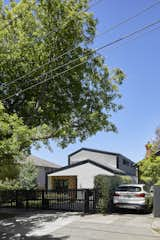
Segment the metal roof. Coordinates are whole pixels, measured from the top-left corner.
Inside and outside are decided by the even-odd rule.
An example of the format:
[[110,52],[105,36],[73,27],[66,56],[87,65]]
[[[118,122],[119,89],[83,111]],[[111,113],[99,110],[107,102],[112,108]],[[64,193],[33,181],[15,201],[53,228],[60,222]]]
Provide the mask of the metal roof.
[[85,148],[83,147],[79,149],[72,153],[68,155],[68,160],[70,160],[70,157],[76,154],[81,151],[86,151],[99,153],[104,154],[116,156],[120,156],[126,159],[127,159],[133,163],[135,162],[133,161],[127,157],[119,153],[107,151],[97,149]]
[[58,169],[56,168],[61,168],[61,166],[52,162],[42,159],[36,156],[31,155],[29,156],[28,156],[26,160],[28,161],[32,161],[33,162],[35,166],[45,167],[48,168],[46,167],[50,168],[54,168]]

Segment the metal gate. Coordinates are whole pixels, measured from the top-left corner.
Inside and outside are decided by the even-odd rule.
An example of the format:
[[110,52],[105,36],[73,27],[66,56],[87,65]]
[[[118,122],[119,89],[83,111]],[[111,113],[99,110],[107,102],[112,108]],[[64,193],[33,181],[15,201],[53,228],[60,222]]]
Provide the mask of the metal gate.
[[96,189],[76,189],[78,190],[68,189],[70,190],[58,191],[51,190],[49,191],[40,190],[32,191],[21,190],[11,191],[0,191],[0,207],[20,208],[33,209],[50,209],[60,211],[74,211],[83,212],[87,213],[96,211],[97,199],[96,200],[97,193]]

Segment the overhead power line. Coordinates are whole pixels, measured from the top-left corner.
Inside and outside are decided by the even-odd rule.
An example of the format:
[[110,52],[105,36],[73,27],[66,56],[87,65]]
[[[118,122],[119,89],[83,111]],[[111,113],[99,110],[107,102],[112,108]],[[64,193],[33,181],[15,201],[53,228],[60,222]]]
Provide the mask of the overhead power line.
[[108,32],[112,31],[117,28],[124,24],[125,24],[138,17],[144,13],[155,7],[159,4],[160,4],[160,0],[157,1],[150,5],[145,8],[143,8],[143,9],[139,11],[135,14],[123,20],[117,24],[116,24],[112,26],[106,30],[96,35],[98,37],[106,33],[110,33]]
[[[74,51],[80,47],[81,46],[77,46],[65,52],[58,56],[54,57],[50,60],[36,68],[29,72],[23,75],[8,83],[4,83],[3,86],[4,88],[9,86],[20,80],[25,78],[36,72],[47,65],[51,64],[52,62],[56,61],[66,55],[73,52]],[[96,35],[98,37],[113,30],[126,23],[134,19],[147,11],[148,11],[152,8],[160,4],[160,0],[159,0],[154,3],[150,5],[138,12],[132,16],[128,18],[125,19],[119,23],[112,26],[112,27],[101,33]],[[102,0],[98,1],[97,0],[97,4],[101,2]],[[93,7],[93,5],[89,6],[92,7]]]
[[[135,31],[121,37],[111,42],[101,46],[93,50],[92,53],[96,53],[96,52],[101,50],[107,47],[109,47],[116,44],[117,43],[125,40],[131,38],[131,37],[144,31],[160,23],[160,19],[156,21],[151,23],[151,24],[146,25],[143,27]],[[28,87],[23,89],[18,92],[7,97],[2,99],[2,101],[4,101],[13,98],[14,96],[18,96],[18,95],[27,91],[37,86],[49,81],[50,80],[55,79],[55,78],[60,76],[71,70],[72,70],[84,64],[88,61],[88,59],[74,66],[59,73],[52,77],[50,77],[37,83],[33,84]],[[68,63],[61,66],[62,67],[70,64],[70,62]]]

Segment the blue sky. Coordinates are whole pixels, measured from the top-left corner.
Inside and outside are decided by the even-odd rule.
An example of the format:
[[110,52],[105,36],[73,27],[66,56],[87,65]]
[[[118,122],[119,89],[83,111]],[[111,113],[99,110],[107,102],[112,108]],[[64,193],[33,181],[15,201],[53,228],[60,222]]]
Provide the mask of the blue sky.
[[[55,142],[50,142],[54,152],[50,152],[44,147],[38,150],[32,149],[32,154],[36,155],[62,165],[67,164],[67,155],[81,147],[95,148],[110,151],[122,153],[136,162],[144,157],[145,151],[145,146],[146,142],[154,137],[155,128],[160,125],[159,95],[160,91],[160,62],[159,58],[160,52],[160,29],[146,34],[134,40],[125,42],[109,49],[104,49],[101,53],[106,57],[106,63],[110,68],[119,67],[124,71],[127,77],[121,89],[122,97],[121,102],[124,107],[124,109],[113,115],[112,120],[116,125],[118,129],[118,134],[101,132],[81,143],[78,142],[70,145],[64,150],[56,146]],[[101,32],[113,25],[118,23],[127,17],[133,15],[142,9],[157,1],[145,0],[133,0],[135,1],[127,0],[120,1],[118,0],[103,0],[89,11],[93,11],[96,18],[98,18],[98,32]],[[159,19],[160,8],[160,4],[154,8],[132,21],[118,28],[111,32],[96,39],[94,45],[97,47],[105,43],[113,40],[124,34],[131,32],[143,26]]]

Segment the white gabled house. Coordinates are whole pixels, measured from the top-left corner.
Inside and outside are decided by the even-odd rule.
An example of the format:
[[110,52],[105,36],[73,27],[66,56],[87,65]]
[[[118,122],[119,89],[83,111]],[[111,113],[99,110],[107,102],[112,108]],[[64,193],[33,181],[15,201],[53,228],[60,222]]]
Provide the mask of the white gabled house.
[[130,175],[135,183],[137,180],[135,163],[129,159],[122,155],[117,153],[102,151],[94,149],[82,148],[77,151],[73,153],[68,156],[68,165],[57,170],[52,173],[48,174],[48,189],[54,189],[58,190],[63,189],[71,189],[94,188],[94,180],[95,176],[100,175],[106,175],[110,176],[119,175]]

